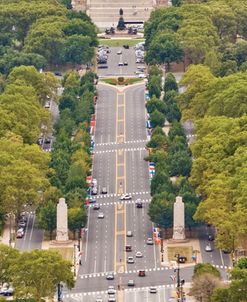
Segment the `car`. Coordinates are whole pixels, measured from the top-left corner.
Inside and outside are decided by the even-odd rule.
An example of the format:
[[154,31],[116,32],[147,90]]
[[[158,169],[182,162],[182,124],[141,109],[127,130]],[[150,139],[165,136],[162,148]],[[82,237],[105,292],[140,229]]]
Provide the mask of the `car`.
[[21,228],[25,229],[26,227],[26,222],[24,221],[19,221],[18,224],[18,228]]
[[148,244],[146,245],[153,245],[154,243],[152,238],[148,238],[146,243]]
[[122,46],[124,47],[122,48],[129,49],[129,45],[127,44],[126,44]]
[[142,208],[143,204],[141,199],[137,199],[135,203],[136,203],[136,207],[138,208]]
[[49,109],[51,105],[50,101],[46,101],[44,108]]
[[56,76],[62,76],[62,73],[59,71],[55,71],[54,74]]
[[0,290],[0,295],[7,296],[12,296],[14,292],[14,289],[10,286],[3,286]]
[[126,245],[125,248],[126,253],[127,252],[131,252],[132,250],[132,246],[130,245]]
[[98,219],[103,219],[104,217],[104,213],[102,212],[101,211],[98,215]]
[[127,231],[126,236],[129,237],[133,237],[133,235],[132,231]]
[[210,241],[214,241],[214,236],[212,235],[208,235],[208,240]]
[[24,232],[25,234],[24,229],[20,228],[22,229],[18,229],[16,233],[16,238],[19,239],[23,238],[24,236]]
[[132,198],[133,197],[129,194],[123,194],[120,196],[120,200],[131,200]]
[[141,73],[137,76],[140,78],[146,78],[146,75],[143,73]]
[[115,295],[109,295],[108,300],[108,302],[115,302],[116,300]]
[[126,61],[122,64],[124,64],[124,66],[128,66],[128,62]]
[[124,66],[123,62],[119,62],[118,65],[119,66]]
[[179,256],[178,261],[180,263],[186,263],[187,259],[187,257],[183,256]]
[[231,249],[227,248],[223,249],[222,248],[222,252],[225,254],[230,254],[232,252]]
[[130,264],[134,264],[134,257],[130,256],[127,258],[127,263]]
[[149,290],[150,293],[157,293],[157,288],[155,287],[150,287]]
[[115,286],[109,286],[107,292],[109,295],[112,294],[114,295],[116,292],[115,288],[113,287]]
[[93,209],[95,210],[99,210],[100,209],[100,205],[96,203],[93,205]]
[[107,194],[107,188],[106,187],[102,187],[101,193],[103,194]]
[[96,186],[95,185],[92,189],[92,195],[97,195],[98,191]]
[[109,280],[114,280],[114,274],[113,273],[109,273],[106,275],[106,279]]
[[145,270],[139,270],[138,272],[138,276],[143,277],[145,276]]
[[135,285],[134,280],[129,280],[128,282],[128,286],[134,286]]
[[97,186],[98,182],[97,184],[97,179],[94,178],[92,181],[92,187],[93,187]]
[[96,199],[93,197],[90,198],[90,203],[96,203]]
[[95,301],[96,302],[103,302],[103,299],[101,297],[97,297]]
[[210,244],[207,244],[205,248],[205,251],[208,252],[212,252],[213,250],[213,249]]
[[137,254],[135,255],[137,259],[138,258],[142,258],[143,256],[143,254],[139,251],[135,253]]
[[123,54],[122,53],[122,50],[118,50],[117,53],[119,55]]

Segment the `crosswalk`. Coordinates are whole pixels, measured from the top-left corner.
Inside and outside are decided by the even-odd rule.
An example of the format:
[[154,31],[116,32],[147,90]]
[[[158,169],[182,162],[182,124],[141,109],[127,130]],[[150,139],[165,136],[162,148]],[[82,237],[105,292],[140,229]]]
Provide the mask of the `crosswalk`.
[[[100,273],[84,274],[79,275],[79,278],[82,279],[94,278],[105,277],[110,273],[116,275],[116,272],[98,272]],[[160,267],[152,268],[146,268],[144,267],[146,272],[148,273],[149,272],[163,271],[172,270],[173,272],[174,268],[173,266],[170,267],[164,266]],[[125,275],[128,274],[136,274],[140,271],[138,270],[129,270],[122,273]]]
[[[111,193],[110,194],[106,194],[96,195],[93,197],[96,199],[106,198],[115,197],[119,197],[123,194]],[[127,194],[132,196],[139,195],[145,195],[150,194],[150,191],[142,191],[144,192],[140,192],[126,193]]]
[[[68,293],[63,295],[64,298],[74,298],[84,296],[95,296],[106,295],[107,293],[107,291],[95,291],[93,292],[86,292]],[[149,290],[150,286],[146,287],[145,285],[144,287],[140,287],[130,288],[124,289],[125,292],[131,292],[135,291],[136,292],[145,291]],[[164,284],[166,285],[162,285],[154,286],[158,289],[163,289],[170,288],[170,289],[174,288],[174,284]]]
[[[113,149],[109,150],[102,150],[98,151],[96,150],[95,149],[94,154],[98,154],[111,153],[116,152],[120,149]],[[136,148],[123,148],[120,150],[129,151],[127,152],[132,151],[143,151],[147,149],[144,147],[138,147]]]
[[116,142],[101,143],[97,143],[96,142],[95,147],[100,146],[106,146],[119,145],[117,146],[121,145],[125,145],[137,143],[145,143],[148,141],[146,140],[134,140],[132,141],[126,141],[121,144],[115,141]]
[[[129,200],[125,201],[117,201],[111,202],[99,203],[100,206],[110,206],[120,204],[135,204],[136,201],[132,200]],[[152,199],[151,198],[149,199],[142,200],[142,203],[150,203]],[[90,204],[89,207],[93,207],[93,204]]]

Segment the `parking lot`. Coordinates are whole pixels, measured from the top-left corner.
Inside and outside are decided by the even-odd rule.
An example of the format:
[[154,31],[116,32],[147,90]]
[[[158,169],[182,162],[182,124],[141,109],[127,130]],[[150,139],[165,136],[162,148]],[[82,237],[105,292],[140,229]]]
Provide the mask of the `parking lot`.
[[139,49],[136,49],[133,47],[126,48],[122,47],[113,47],[107,48],[101,47],[98,52],[98,70],[97,72],[100,77],[109,77],[114,75],[123,76],[139,76],[139,74],[143,75],[145,71],[144,60],[144,52]]

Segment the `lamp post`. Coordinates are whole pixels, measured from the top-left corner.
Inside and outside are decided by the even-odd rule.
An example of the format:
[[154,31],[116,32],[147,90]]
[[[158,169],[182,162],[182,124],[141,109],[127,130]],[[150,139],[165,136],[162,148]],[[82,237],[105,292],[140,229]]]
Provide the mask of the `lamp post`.
[[180,278],[180,254],[176,254],[175,256],[177,260],[177,270],[176,268],[177,276],[177,302],[179,302],[183,301],[183,285],[185,281],[183,281],[185,280]]

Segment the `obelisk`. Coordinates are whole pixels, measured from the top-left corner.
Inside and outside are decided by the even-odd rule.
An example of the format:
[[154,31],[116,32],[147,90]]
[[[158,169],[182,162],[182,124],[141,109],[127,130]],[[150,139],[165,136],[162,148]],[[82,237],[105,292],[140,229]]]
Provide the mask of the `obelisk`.
[[180,240],[185,240],[185,215],[184,204],[181,196],[177,196],[174,204],[173,219],[173,240],[179,241]]
[[57,226],[56,241],[58,241],[63,242],[68,241],[68,214],[67,205],[64,198],[60,198],[58,203],[57,206]]

